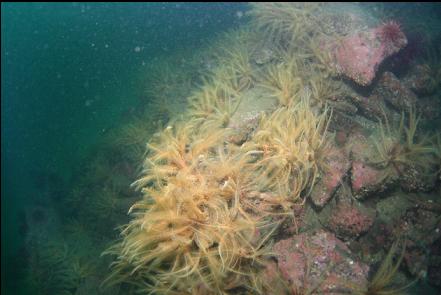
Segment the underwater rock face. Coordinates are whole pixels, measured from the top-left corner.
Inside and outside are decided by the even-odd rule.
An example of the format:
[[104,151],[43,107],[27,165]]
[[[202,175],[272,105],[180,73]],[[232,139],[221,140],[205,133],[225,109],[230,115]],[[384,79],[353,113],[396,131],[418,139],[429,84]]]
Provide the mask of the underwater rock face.
[[[287,238],[299,233],[300,231],[304,231],[307,225],[308,225],[307,216],[308,213],[306,207],[300,204],[294,204],[292,209],[295,216],[286,218],[287,217],[278,217],[283,221],[279,228],[277,234],[280,239]],[[278,218],[273,218],[276,220]]]
[[306,290],[317,287],[316,293],[321,294],[337,294],[346,288],[347,282],[351,282],[360,287],[366,286],[369,267],[356,259],[352,254],[346,245],[332,234],[325,231],[320,231],[312,235],[304,233],[285,240],[280,241],[274,245],[273,249],[278,258],[278,266],[283,278],[288,281],[293,293],[297,290]]
[[327,171],[324,172],[324,176],[315,186],[311,194],[311,200],[317,207],[321,208],[330,200],[337,189],[342,182],[343,177],[346,175],[350,168],[350,162],[345,152],[341,149],[334,147],[330,150],[326,160],[328,164]]
[[362,86],[366,86],[370,84],[375,77],[377,69],[384,59],[397,52],[407,45],[407,38],[397,24],[390,23],[386,23],[375,28],[349,36],[342,40],[341,44],[333,45],[331,50],[337,72],[351,79]]
[[384,116],[383,110],[386,109],[385,104],[383,98],[377,95],[373,95],[366,97],[359,95],[352,95],[351,98],[352,100],[357,106],[363,116],[373,121],[377,121],[380,117],[381,120]]
[[421,168],[407,165],[400,167],[400,185],[403,190],[407,192],[415,192],[419,191],[422,192],[426,192],[431,190],[435,187],[436,183],[436,173],[428,174],[424,172]]
[[377,95],[381,97],[388,102],[395,108],[400,111],[408,111],[411,107],[415,106],[417,99],[416,95],[399,80],[393,73],[389,72],[385,72],[381,77],[377,86],[374,91]]
[[441,237],[441,222],[439,219],[439,215],[440,209],[439,204],[432,202],[425,202],[421,201],[418,205],[413,208],[408,209],[402,218],[399,225],[404,234],[409,238],[406,252],[404,256],[404,260],[411,275],[426,276],[430,262],[429,258],[431,254],[427,249],[433,248],[435,244]]
[[241,117],[230,123],[228,127],[231,128],[232,134],[228,137],[228,141],[235,144],[239,145],[247,141],[255,129],[257,128],[261,114],[258,112],[249,112],[245,114],[241,114]]
[[257,90],[253,89],[242,94],[241,98],[241,102],[229,121],[228,126],[231,130],[231,134],[228,139],[229,142],[239,145],[250,139],[254,131],[258,126],[262,113],[273,110],[276,102],[272,99],[267,97],[258,89]]
[[361,204],[357,203],[351,204],[347,202],[339,202],[336,206],[331,209],[329,218],[327,220],[326,225],[331,231],[335,233],[337,237],[346,240],[356,238],[365,233],[370,229],[373,224],[375,217],[375,211],[367,208]]
[[370,156],[372,154],[372,150],[373,150],[369,144],[367,137],[365,136],[363,132],[357,130],[349,134],[347,141],[348,143],[346,147],[351,155],[351,159],[356,160],[362,161],[366,161]]
[[366,191],[368,187],[376,186],[379,177],[380,179],[381,171],[369,166],[362,162],[358,161],[354,161],[352,164],[352,187],[355,193]]
[[361,199],[369,195],[374,192],[380,192],[385,190],[393,180],[385,178],[384,175],[385,172],[370,166],[363,162],[359,161],[354,161],[352,164],[352,174],[351,179],[352,183],[352,187],[354,195],[357,199]]
[[370,144],[368,139],[360,132],[355,132],[349,136],[347,147],[350,151],[352,161],[351,166],[351,184],[354,197],[358,199],[362,199],[376,192],[381,192],[392,186],[399,176],[392,173],[387,178],[386,175],[387,171],[380,169],[378,169],[368,164],[374,157],[376,152],[371,144]]
[[[267,285],[271,286],[271,290],[267,290],[269,291],[268,295],[276,295],[280,294],[286,290],[286,288],[283,283],[283,280],[280,279],[280,275],[278,271],[278,267],[276,262],[272,261],[268,261],[263,272],[262,278],[266,283]],[[208,291],[207,289],[207,293],[209,293]]]

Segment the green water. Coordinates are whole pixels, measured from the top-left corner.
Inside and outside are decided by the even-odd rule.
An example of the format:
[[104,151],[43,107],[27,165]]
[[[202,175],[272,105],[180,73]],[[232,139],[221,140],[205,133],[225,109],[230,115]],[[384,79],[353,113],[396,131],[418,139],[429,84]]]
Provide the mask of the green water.
[[[56,4],[34,3],[2,3],[2,117],[2,163],[1,167],[2,177],[2,291],[15,290],[10,293],[17,294],[17,277],[23,266],[23,235],[19,233],[23,208],[41,198],[42,192],[33,187],[32,176],[43,171],[51,171],[64,181],[68,180],[76,164],[101,135],[114,125],[122,113],[134,107],[139,96],[143,94],[146,66],[158,56],[168,54],[179,48],[196,48],[217,33],[238,25],[240,21],[236,16],[236,12],[245,8],[240,4],[194,4],[172,3],[133,4],[119,3],[60,3]],[[70,189],[65,186],[60,194]]]

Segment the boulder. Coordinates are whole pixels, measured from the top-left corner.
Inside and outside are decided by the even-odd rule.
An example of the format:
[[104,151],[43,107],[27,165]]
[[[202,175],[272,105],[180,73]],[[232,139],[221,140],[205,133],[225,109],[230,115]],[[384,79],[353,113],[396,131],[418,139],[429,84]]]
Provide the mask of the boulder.
[[314,187],[311,193],[311,199],[313,203],[316,207],[321,208],[330,200],[335,192],[342,182],[342,180],[349,170],[351,165],[347,153],[342,149],[332,147],[329,153],[326,158],[327,166],[324,172],[324,176]]
[[401,111],[408,112],[411,107],[415,107],[417,100],[417,96],[396,77],[393,73],[389,72],[385,72],[381,77],[374,91],[374,95],[382,98],[389,103],[396,109],[401,112]]
[[333,60],[333,64],[337,72],[347,77],[360,85],[365,86],[370,85],[376,74],[378,67],[385,59],[398,51],[407,45],[407,38],[401,30],[400,25],[395,22],[389,22],[365,31],[358,32],[344,38],[341,42],[330,45],[330,49]]
[[348,247],[331,233],[321,230],[314,234],[306,233],[300,234],[285,240],[281,240],[274,245],[273,250],[277,254],[278,265],[281,275],[288,283],[291,289],[292,294],[297,294],[301,291],[305,292],[314,290],[312,294],[341,294],[343,290],[350,292],[349,285],[356,285],[361,289],[366,286],[369,267],[358,260],[350,251]]

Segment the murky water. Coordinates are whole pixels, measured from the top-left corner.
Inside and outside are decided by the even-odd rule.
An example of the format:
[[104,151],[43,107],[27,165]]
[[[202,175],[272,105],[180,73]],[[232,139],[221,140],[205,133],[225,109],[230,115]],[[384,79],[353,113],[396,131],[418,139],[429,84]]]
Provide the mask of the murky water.
[[440,159],[441,139],[441,8],[439,4],[314,4],[68,3],[58,4],[2,3],[2,291],[6,294],[131,294],[141,290],[161,294],[278,294],[298,291],[319,294],[357,294],[406,287],[408,294],[437,294],[441,287]]

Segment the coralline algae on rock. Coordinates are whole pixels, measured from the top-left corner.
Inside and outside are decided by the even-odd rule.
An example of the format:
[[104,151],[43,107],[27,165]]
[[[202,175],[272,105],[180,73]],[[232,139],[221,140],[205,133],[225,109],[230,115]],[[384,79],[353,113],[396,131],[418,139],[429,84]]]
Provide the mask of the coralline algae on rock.
[[338,44],[331,45],[331,52],[337,72],[351,79],[362,86],[366,86],[370,84],[374,78],[379,65],[383,62],[384,59],[399,51],[399,50],[407,45],[407,38],[396,23],[390,22],[364,32],[359,32],[345,38]]
[[278,267],[283,278],[288,281],[293,291],[298,290],[307,290],[317,286],[316,294],[341,294],[339,292],[346,289],[347,282],[352,282],[359,286],[365,286],[367,283],[367,278],[369,267],[356,259],[352,254],[346,245],[332,234],[324,231],[320,231],[312,235],[307,233],[301,234],[285,240],[280,241],[274,245],[273,249],[278,258]]

